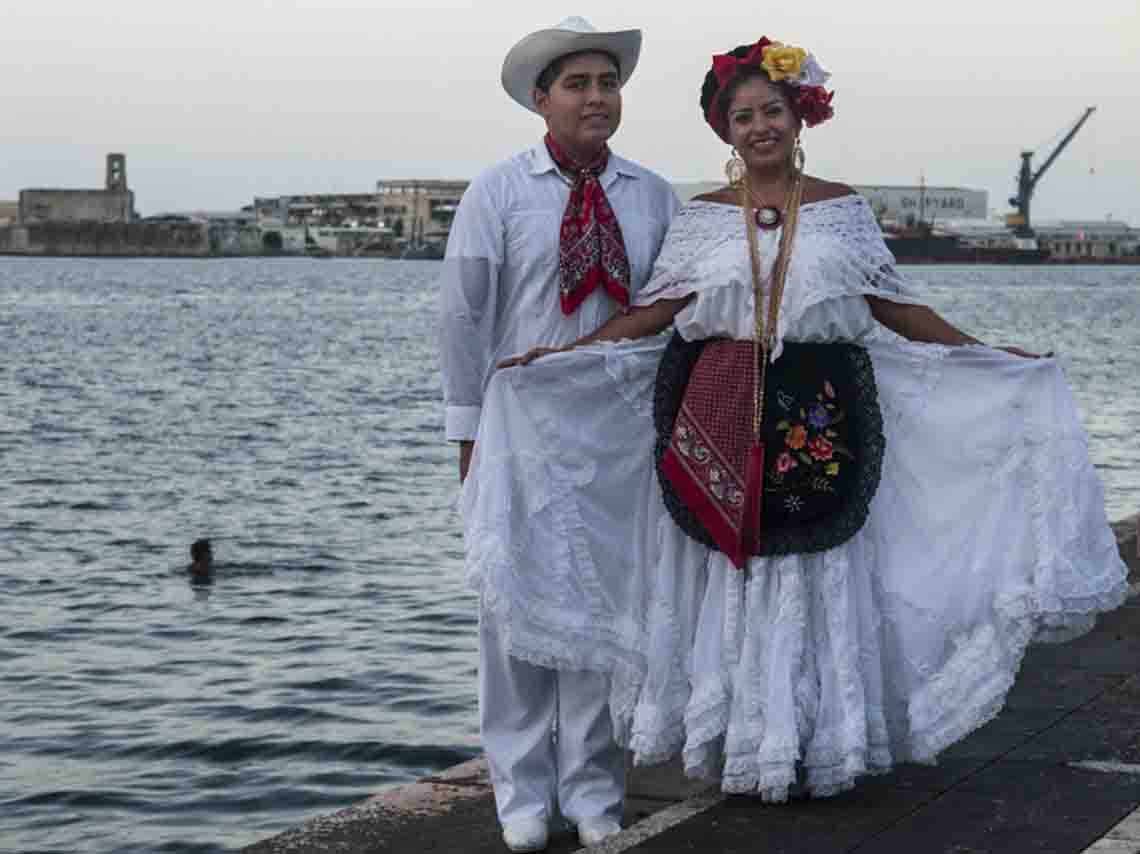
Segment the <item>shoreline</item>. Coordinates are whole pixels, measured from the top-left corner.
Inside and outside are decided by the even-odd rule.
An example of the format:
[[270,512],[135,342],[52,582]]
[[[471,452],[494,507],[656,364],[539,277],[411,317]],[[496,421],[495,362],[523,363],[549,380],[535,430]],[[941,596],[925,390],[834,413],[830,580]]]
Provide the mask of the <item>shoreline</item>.
[[[61,253],[0,251],[0,258],[111,260],[146,259],[199,260],[274,259],[313,260],[376,260],[439,261],[441,258],[404,257],[398,254],[384,254],[380,253],[355,255],[290,253],[202,253],[196,252],[176,253],[154,252],[110,253]],[[1121,258],[1063,259],[1036,262],[957,259],[923,259],[907,258],[895,261],[901,267],[1002,267],[1031,268],[1140,267],[1140,256]]]

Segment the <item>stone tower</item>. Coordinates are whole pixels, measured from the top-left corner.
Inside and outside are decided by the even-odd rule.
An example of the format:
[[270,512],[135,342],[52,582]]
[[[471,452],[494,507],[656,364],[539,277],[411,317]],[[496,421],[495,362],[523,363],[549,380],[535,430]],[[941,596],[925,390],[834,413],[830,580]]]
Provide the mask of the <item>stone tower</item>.
[[121,153],[109,153],[106,158],[106,190],[125,193],[128,189],[126,167],[126,155]]

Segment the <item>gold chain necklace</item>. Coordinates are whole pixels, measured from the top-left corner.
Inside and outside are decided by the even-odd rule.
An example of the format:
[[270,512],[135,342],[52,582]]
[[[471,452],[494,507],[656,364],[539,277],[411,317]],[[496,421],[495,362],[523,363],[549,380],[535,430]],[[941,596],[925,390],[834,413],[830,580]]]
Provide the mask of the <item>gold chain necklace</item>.
[[741,206],[743,210],[752,278],[754,302],[754,356],[757,373],[754,391],[753,430],[759,442],[768,361],[775,343],[779,311],[801,207],[804,178],[801,162],[785,200],[782,219],[787,218],[787,226],[781,235],[772,271],[765,305],[758,241],[751,225],[759,212],[754,210],[751,203],[754,197],[745,180],[741,181]]

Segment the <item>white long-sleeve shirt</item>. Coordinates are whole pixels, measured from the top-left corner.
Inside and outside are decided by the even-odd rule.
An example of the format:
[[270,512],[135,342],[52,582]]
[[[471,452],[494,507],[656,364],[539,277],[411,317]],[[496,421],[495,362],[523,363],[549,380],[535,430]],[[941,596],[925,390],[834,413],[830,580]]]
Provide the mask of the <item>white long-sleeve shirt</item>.
[[[572,185],[561,173],[542,143],[481,173],[467,189],[458,208],[448,239],[440,302],[441,360],[446,408],[446,433],[448,441],[473,440],[477,432],[484,390],[497,362],[536,347],[561,347],[595,331],[617,311],[617,303],[599,286],[571,316],[562,313],[559,294],[559,232]],[[613,153],[599,179],[621,227],[631,269],[631,301],[645,283],[679,203],[670,185],[662,177]]]

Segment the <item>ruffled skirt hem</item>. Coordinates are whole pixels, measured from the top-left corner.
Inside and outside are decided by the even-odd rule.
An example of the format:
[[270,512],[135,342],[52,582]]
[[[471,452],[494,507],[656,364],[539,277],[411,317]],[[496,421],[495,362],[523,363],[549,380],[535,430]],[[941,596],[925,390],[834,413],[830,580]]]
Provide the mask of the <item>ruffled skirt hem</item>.
[[[659,523],[659,557],[649,587],[654,593],[645,675],[634,690],[640,702],[619,728],[638,763],[657,763],[679,753],[689,776],[720,778],[722,790],[780,803],[797,791],[824,798],[851,788],[860,776],[888,771],[899,762],[934,763],[941,752],[996,717],[1006,701],[1030,642],[1068,640],[1090,629],[1097,614],[1118,607],[1127,596],[1126,571],[1105,518],[1102,495],[1075,408],[1056,365],[1011,360],[987,351],[949,351],[903,344],[871,347],[888,435],[883,481],[866,525],[851,541],[825,553],[752,560],[747,574],[736,571],[724,556],[692,543],[668,518]],[[1017,416],[995,424],[994,411]]]
[[882,342],[870,346],[887,440],[882,477],[865,526],[849,541],[827,552],[753,560],[744,574],[679,531],[665,512],[652,465],[652,386],[664,339],[574,350],[496,375],[488,388],[473,466],[461,498],[470,577],[485,610],[495,615],[512,655],[544,666],[610,672],[615,733],[643,764],[681,754],[688,774],[720,777],[722,788],[778,802],[801,790],[817,797],[833,795],[900,762],[934,762],[939,753],[993,718],[1002,708],[1030,641],[1072,638],[1124,600],[1128,588],[1074,401],[1055,362],[1019,359],[997,351]]

